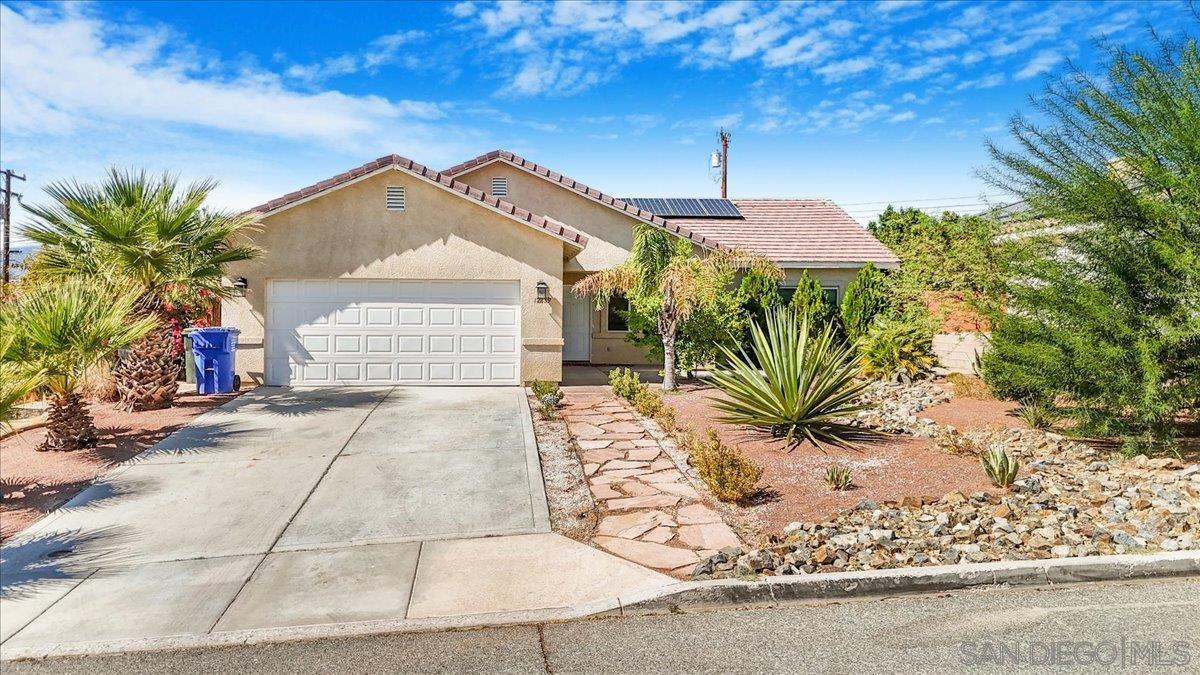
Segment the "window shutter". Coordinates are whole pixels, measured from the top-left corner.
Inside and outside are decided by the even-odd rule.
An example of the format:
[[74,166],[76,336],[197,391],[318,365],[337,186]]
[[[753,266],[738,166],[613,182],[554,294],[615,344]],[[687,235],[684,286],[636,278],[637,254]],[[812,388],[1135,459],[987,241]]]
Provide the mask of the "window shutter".
[[402,186],[387,186],[386,191],[386,209],[390,211],[405,211],[405,188]]
[[508,196],[508,182],[506,177],[493,177],[491,180],[491,196],[504,197]]

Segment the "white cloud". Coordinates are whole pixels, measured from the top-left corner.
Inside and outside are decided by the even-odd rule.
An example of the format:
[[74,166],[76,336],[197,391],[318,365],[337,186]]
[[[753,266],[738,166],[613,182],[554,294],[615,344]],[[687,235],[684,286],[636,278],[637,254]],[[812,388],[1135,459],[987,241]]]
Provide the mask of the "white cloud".
[[785,43],[767,50],[764,54],[763,61],[766,65],[774,67],[816,62],[820,61],[835,51],[834,43],[821,37],[820,33],[814,28],[801,35],[794,36]]
[[910,47],[924,51],[939,51],[965,44],[969,39],[967,34],[963,30],[939,28],[922,32],[919,36],[909,42]]
[[65,134],[90,124],[140,122],[186,125],[227,132],[341,143],[388,131],[417,130],[421,122],[443,117],[441,105],[432,102],[390,99],[377,95],[356,96],[335,91],[299,92],[285,87],[279,76],[269,71],[240,68],[235,75],[222,75],[221,65],[206,61],[202,67],[195,66],[195,49],[161,27],[131,32],[129,26],[118,28],[69,5],[60,12],[28,6],[21,11],[0,5],[0,17],[6,29],[0,34],[0,63],[5,76],[0,83],[0,110],[6,134]]
[[1024,80],[1032,78],[1050,71],[1063,60],[1062,55],[1053,50],[1042,50],[1029,61],[1024,67],[1014,74],[1015,80]]
[[888,122],[893,123],[898,123],[912,120],[916,118],[916,113],[912,111],[905,111],[893,115],[888,118]]
[[867,56],[863,56],[830,63],[815,70],[816,74],[822,75],[826,82],[836,82],[871,69],[875,64],[874,58]]
[[992,73],[976,79],[968,80],[961,82],[955,87],[955,91],[961,91],[969,89],[984,89],[999,86],[1005,82],[1005,76],[1001,73]]
[[451,7],[450,12],[455,18],[466,18],[472,16],[476,13],[476,7],[474,2],[467,1],[457,3]]

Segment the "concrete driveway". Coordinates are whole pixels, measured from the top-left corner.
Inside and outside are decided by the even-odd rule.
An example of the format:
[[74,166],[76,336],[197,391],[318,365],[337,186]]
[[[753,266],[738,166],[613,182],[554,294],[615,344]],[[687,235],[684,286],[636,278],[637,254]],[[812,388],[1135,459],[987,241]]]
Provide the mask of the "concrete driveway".
[[[285,626],[438,617],[567,606],[666,583],[669,579],[551,533],[532,423],[522,388],[390,388],[258,389],[204,415],[134,460],[115,470],[60,509],[13,539],[0,550],[0,636],[5,651],[71,643],[94,643]],[[563,571],[584,572],[576,579]]]

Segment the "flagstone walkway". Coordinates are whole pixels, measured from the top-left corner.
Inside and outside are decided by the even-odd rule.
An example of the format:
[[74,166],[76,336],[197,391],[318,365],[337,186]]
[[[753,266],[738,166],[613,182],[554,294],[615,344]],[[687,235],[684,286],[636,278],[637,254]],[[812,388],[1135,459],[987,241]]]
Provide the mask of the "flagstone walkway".
[[601,509],[601,520],[592,543],[614,554],[647,567],[687,577],[698,562],[725,547],[743,545],[738,537],[722,520],[719,514],[703,504],[701,496],[688,482],[671,459],[625,403],[609,395],[572,393],[567,396],[561,413],[579,447],[590,489]]

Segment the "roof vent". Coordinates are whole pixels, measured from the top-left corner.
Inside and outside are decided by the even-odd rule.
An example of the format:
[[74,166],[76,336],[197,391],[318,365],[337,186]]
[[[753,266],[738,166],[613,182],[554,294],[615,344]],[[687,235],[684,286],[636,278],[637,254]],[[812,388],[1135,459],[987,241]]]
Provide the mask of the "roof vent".
[[508,196],[508,181],[506,177],[493,177],[491,180],[491,196],[504,197]]
[[402,186],[386,186],[386,209],[390,211],[405,211],[405,188]]

